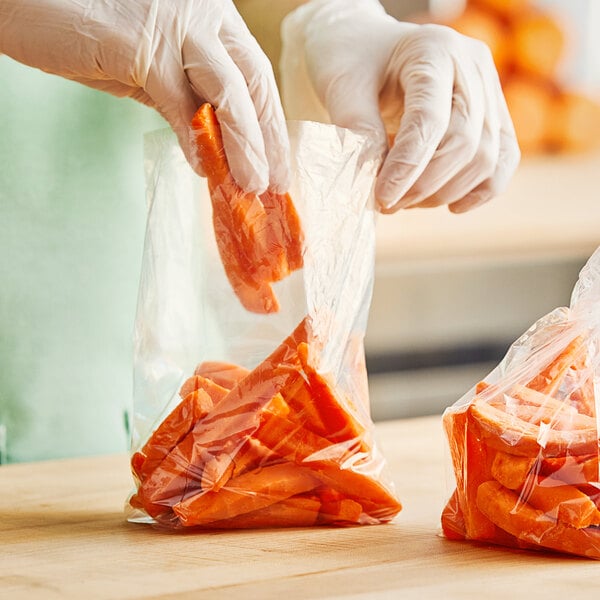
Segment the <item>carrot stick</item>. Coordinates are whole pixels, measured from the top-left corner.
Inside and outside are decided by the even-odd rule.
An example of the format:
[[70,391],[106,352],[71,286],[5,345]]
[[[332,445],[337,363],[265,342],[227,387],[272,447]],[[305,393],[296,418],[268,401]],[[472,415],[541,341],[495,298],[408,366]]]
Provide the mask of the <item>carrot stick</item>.
[[557,485],[556,479],[548,478],[532,477],[521,491],[520,498],[535,508],[540,510],[550,517],[576,528],[581,528],[600,524],[600,513],[595,504],[587,495],[571,485]]
[[333,391],[332,387],[317,371],[309,362],[309,348],[307,343],[299,343],[298,348],[298,354],[303,372],[307,379],[308,387],[310,392],[308,396],[300,394],[294,400],[301,406],[308,410],[313,407],[317,414],[312,423],[308,423],[307,427],[314,427],[314,431],[335,443],[354,440],[361,441],[365,434],[365,428],[351,412],[353,408],[349,398],[345,398],[345,407]]
[[550,476],[557,481],[565,484],[580,485],[599,481],[599,460],[598,455],[574,456],[569,455],[565,456],[544,458],[541,462],[540,467],[540,474],[546,476]]
[[301,496],[294,496],[258,510],[236,516],[225,520],[208,523],[202,526],[211,529],[237,529],[283,527],[306,527],[315,525],[319,516],[319,511],[321,504],[317,499]]
[[269,506],[287,498],[310,490],[316,487],[319,482],[308,469],[284,463],[249,472],[229,481],[227,485],[218,491],[197,494],[174,505],[173,510],[184,526],[198,526],[252,512]]
[[534,458],[516,456],[502,452],[497,452],[494,458],[491,469],[491,473],[494,478],[505,487],[512,490],[516,490],[522,487],[525,483],[536,461]]
[[587,351],[587,341],[585,336],[576,336],[565,348],[562,352],[528,384],[528,387],[551,396],[557,391],[568,371],[573,365],[580,361]]
[[363,510],[362,505],[354,500],[347,498],[342,498],[338,500],[334,500],[322,503],[319,511],[318,520],[319,524],[342,525],[359,523]]
[[459,410],[447,412],[444,416],[443,422],[450,444],[457,486],[457,499],[460,511],[458,515],[463,519],[460,525],[467,537],[478,539],[492,539],[496,533],[496,528],[478,508],[475,501],[478,487],[483,482],[491,479],[491,467],[494,459],[495,451],[491,449],[482,441],[469,409],[464,408]]
[[204,390],[211,398],[214,404],[218,404],[227,394],[229,390],[215,382],[210,378],[195,374],[184,382],[179,392],[181,397],[184,398],[189,394],[199,389]]
[[375,473],[371,474],[350,468],[340,468],[324,462],[312,464],[313,472],[323,484],[336,490],[341,493],[343,497],[353,500],[362,506],[364,514],[373,519],[384,522],[392,520],[400,511],[402,507],[392,493],[377,477]]
[[235,292],[246,309],[253,312],[264,313],[277,312],[279,306],[271,286],[272,282],[280,280],[302,266],[302,233],[299,219],[289,195],[266,192],[259,197],[254,194],[247,194],[238,186],[231,175],[225,154],[221,132],[216,115],[211,105],[206,103],[199,108],[192,121],[192,127],[195,132],[199,158],[207,176],[213,211],[213,223],[219,252],[228,278]]
[[[164,510],[164,505],[171,506],[202,489],[202,481],[214,488],[222,486],[233,474],[236,466],[230,465],[248,438],[260,425],[262,412],[268,410],[272,414],[285,416],[289,408],[278,393],[295,371],[290,366],[297,363],[297,345],[309,337],[309,323],[305,318],[279,347],[236,386],[177,443],[138,491],[141,501],[148,503],[149,511]],[[228,456],[228,460],[214,459],[219,453]]]
[[492,521],[502,529],[520,540],[533,545],[584,556],[591,558],[600,559],[600,530],[595,527],[577,529],[551,519],[542,511],[534,508],[528,504],[520,502],[519,496],[515,492],[508,490],[495,481],[491,481],[480,485],[477,501],[481,511]]
[[194,375],[210,379],[216,384],[228,390],[230,390],[242,380],[250,371],[240,366],[228,363],[215,361],[204,361],[195,368]]
[[189,432],[200,419],[207,415],[213,406],[212,398],[203,390],[199,389],[187,395],[178,405],[162,422],[154,432],[140,451],[135,453],[132,457],[131,462],[134,473],[139,480],[144,482],[171,451]]
[[482,401],[476,401],[468,408],[479,428],[479,434],[491,446],[499,450],[513,454],[535,458],[543,448],[544,456],[560,456],[567,453],[574,454],[590,454],[598,447],[597,434],[595,424],[580,429],[566,430],[558,430],[548,427],[542,432],[539,426],[525,421],[487,403]]
[[477,507],[489,520],[505,531],[519,539],[538,544],[545,534],[556,526],[556,521],[543,511],[537,509],[522,501],[518,494],[504,487],[498,482],[492,480],[481,484],[478,489],[476,499]]
[[466,528],[464,520],[464,515],[461,506],[458,489],[455,489],[445,506],[442,512],[441,521],[442,530],[445,537],[452,540],[463,540],[466,536]]

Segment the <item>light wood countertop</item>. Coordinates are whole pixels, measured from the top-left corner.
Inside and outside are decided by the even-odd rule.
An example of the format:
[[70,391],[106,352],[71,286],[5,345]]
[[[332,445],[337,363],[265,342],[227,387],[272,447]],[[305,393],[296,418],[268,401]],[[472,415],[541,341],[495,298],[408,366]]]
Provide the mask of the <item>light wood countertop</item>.
[[377,425],[378,438],[405,507],[393,524],[358,528],[328,528],[196,533],[183,535],[163,533],[145,525],[126,523],[121,509],[131,484],[126,455],[0,466],[0,599],[121,599],[246,598],[250,599],[341,598],[557,598],[587,596],[600,588],[600,563],[590,560],[444,540],[439,534],[439,516],[449,489],[445,444],[439,416],[386,422]]

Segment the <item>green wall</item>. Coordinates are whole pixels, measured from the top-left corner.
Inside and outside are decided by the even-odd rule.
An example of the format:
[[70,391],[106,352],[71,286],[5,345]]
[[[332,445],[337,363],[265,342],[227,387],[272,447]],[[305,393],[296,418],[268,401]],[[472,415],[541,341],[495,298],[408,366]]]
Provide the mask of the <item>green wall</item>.
[[131,404],[132,386],[131,340],[146,216],[143,171],[143,134],[166,125],[155,112],[128,99],[120,99],[24,66],[0,55],[0,456],[3,461],[24,461],[125,451],[129,446],[124,417]]

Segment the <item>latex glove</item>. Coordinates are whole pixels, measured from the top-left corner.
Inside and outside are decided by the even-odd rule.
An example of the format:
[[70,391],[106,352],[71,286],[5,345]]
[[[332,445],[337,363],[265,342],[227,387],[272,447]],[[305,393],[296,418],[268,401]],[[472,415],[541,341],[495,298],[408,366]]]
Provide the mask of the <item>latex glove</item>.
[[323,119],[323,107],[330,121],[337,125],[362,131],[387,148],[387,132],[396,134],[380,170],[375,187],[375,195],[383,212],[393,212],[404,207],[448,205],[452,212],[465,211],[485,202],[505,188],[520,159],[516,137],[489,49],[483,43],[459,34],[450,28],[434,25],[419,25],[400,22],[388,15],[376,0],[314,0],[287,15],[282,26],[283,46],[281,63],[284,104],[290,118]]
[[128,96],[158,110],[173,128],[190,163],[200,172],[190,139],[190,120],[200,104],[206,101],[214,105],[222,128],[225,149],[233,176],[246,191],[263,192],[269,185],[277,191],[287,191],[289,175],[289,143],[282,109],[271,65],[230,0],[1,0],[0,5],[0,51],[23,63],[119,96]]

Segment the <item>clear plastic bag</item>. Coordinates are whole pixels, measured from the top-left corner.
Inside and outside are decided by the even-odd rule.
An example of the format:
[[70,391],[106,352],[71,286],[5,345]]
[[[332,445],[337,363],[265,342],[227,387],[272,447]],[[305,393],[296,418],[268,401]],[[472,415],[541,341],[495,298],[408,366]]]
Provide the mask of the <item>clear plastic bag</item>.
[[384,461],[373,440],[373,426],[370,416],[363,341],[372,289],[374,257],[374,214],[371,191],[378,163],[365,140],[347,130],[310,122],[294,122],[290,124],[294,178],[290,191],[303,228],[303,268],[272,285],[280,309],[264,314],[248,311],[233,290],[217,248],[207,181],[191,172],[171,132],[159,132],[148,136],[146,158],[149,212],[135,331],[135,378],[132,453],[131,462],[136,488],[129,501],[129,520],[149,522],[171,529],[273,527],[321,525],[372,524],[391,520],[401,508],[386,477]]
[[511,346],[503,360],[487,377],[444,413],[444,426],[449,442],[456,487],[442,514],[443,533],[450,539],[470,539],[529,549],[547,549],[600,559],[600,483],[598,463],[597,393],[600,362],[600,249],[595,252],[581,272],[568,307],[558,308],[539,320]]

